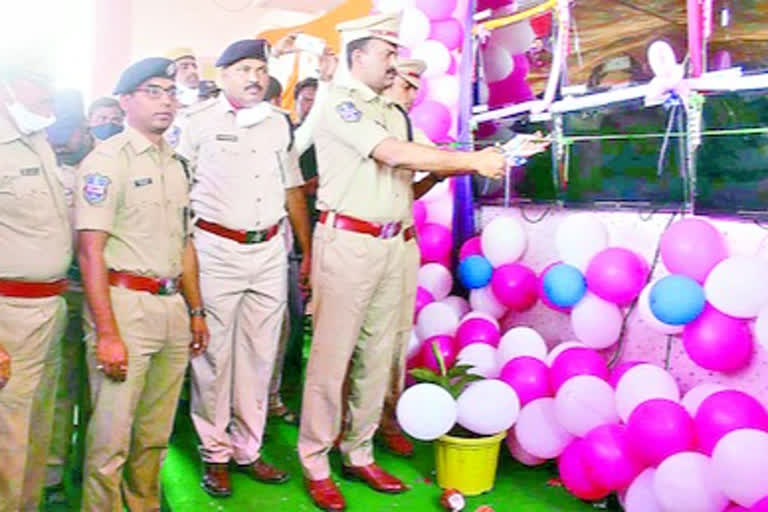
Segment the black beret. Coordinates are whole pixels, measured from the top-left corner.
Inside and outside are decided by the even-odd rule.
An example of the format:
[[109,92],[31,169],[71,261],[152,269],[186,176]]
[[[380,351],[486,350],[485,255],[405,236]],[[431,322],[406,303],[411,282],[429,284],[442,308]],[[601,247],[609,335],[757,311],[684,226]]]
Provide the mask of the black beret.
[[269,43],[263,39],[247,39],[234,42],[227,47],[222,53],[215,64],[218,67],[226,67],[231,65],[240,60],[248,58],[255,58],[267,62],[269,55]]
[[157,77],[174,79],[176,68],[175,62],[167,58],[157,57],[150,57],[134,63],[123,71],[113,93],[117,95],[133,92],[138,86],[148,79]]

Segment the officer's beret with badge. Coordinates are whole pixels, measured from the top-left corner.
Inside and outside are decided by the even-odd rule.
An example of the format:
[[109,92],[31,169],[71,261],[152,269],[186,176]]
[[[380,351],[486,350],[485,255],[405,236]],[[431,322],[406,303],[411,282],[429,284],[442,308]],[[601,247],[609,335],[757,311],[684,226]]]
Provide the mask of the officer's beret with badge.
[[263,39],[247,39],[237,41],[231,44],[224,50],[215,63],[216,67],[227,67],[241,60],[249,58],[258,59],[267,62],[270,54],[270,47],[268,42]]
[[114,95],[128,94],[134,91],[144,82],[152,78],[163,78],[174,79],[176,71],[176,64],[172,60],[161,57],[150,57],[134,63],[123,71],[113,92]]

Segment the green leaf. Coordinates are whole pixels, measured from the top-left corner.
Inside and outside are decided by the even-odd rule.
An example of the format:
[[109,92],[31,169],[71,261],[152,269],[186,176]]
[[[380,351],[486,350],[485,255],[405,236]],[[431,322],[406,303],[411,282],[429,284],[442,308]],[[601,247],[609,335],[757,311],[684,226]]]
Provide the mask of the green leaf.
[[420,382],[428,382],[437,384],[442,385],[442,377],[431,370],[426,368],[414,368],[409,371],[410,375],[416,380]]
[[459,364],[450,369],[447,373],[447,376],[452,378],[459,377],[466,375],[468,371],[474,368],[474,366],[465,364]]
[[438,343],[436,341],[432,343],[432,350],[438,363],[440,370],[440,375],[445,376],[447,372],[445,362],[441,352],[440,352]]

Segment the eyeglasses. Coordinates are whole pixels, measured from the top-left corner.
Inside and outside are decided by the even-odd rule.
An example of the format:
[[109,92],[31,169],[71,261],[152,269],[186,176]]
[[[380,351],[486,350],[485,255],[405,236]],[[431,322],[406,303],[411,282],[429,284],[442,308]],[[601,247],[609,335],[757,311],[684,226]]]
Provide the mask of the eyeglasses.
[[175,86],[172,86],[166,89],[156,85],[148,85],[141,88],[137,88],[136,91],[140,91],[146,93],[149,98],[154,99],[160,99],[165,94],[172,100],[176,99],[177,94],[177,90]]

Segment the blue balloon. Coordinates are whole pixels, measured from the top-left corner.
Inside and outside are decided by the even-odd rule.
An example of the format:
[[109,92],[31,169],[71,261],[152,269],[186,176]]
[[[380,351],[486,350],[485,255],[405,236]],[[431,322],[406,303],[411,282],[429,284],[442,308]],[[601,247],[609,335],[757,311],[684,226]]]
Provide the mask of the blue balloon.
[[558,264],[551,267],[545,274],[543,278],[543,290],[549,300],[554,304],[560,307],[570,307],[575,305],[582,299],[586,292],[587,288],[586,279],[579,269],[571,265],[565,264]]
[[669,325],[684,325],[696,319],[704,311],[706,300],[704,290],[700,284],[692,278],[682,275],[672,274],[661,279],[655,283],[651,290],[649,299],[651,311],[658,320]]
[[485,287],[491,280],[493,270],[492,266],[484,256],[474,255],[466,258],[460,262],[458,270],[459,277],[463,285],[468,289],[475,289]]

